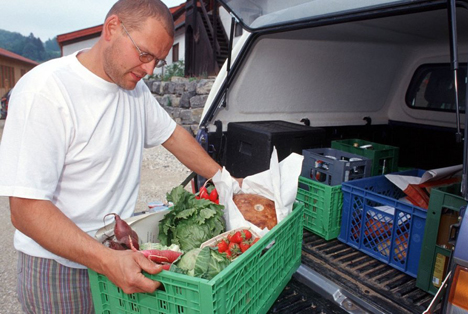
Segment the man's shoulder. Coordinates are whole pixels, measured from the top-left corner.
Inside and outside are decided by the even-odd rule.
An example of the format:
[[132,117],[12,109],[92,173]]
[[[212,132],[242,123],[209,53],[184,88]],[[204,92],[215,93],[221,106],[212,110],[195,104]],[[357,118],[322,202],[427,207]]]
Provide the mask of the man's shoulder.
[[59,73],[62,73],[68,75],[72,72],[70,66],[73,61],[70,55],[58,58],[49,60],[36,66],[25,74],[21,78],[16,85],[36,86],[37,87],[52,84],[53,81],[60,81],[59,77],[64,76]]
[[69,56],[65,56],[49,60],[43,63],[42,63],[31,70],[32,72],[33,70],[40,71],[49,71],[53,69],[60,69],[60,68],[68,66],[73,61],[72,56],[68,55]]

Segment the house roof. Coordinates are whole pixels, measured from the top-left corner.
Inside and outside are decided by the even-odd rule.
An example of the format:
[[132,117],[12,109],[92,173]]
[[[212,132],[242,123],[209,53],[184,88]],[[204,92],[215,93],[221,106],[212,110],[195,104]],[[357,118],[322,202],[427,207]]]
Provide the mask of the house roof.
[[182,8],[184,8],[186,4],[185,2],[183,3],[182,3],[179,5],[175,7],[169,8],[169,9],[172,15],[173,14],[174,14]]
[[186,1],[178,6],[171,8],[170,9],[171,12],[173,16],[174,22],[174,26],[176,30],[180,27],[185,24],[185,18],[186,16],[185,11]]
[[0,56],[2,56],[13,59],[23,62],[33,65],[38,65],[39,63],[30,59],[24,57],[20,55],[14,53],[10,51],[0,48]]
[[57,35],[57,42],[61,47],[64,42],[73,41],[79,38],[80,39],[96,37],[100,36],[103,26],[102,24],[97,26],[96,26],[76,31],[68,33]]
[[[60,47],[67,43],[71,43],[83,40],[88,38],[92,38],[100,36],[101,32],[102,32],[103,24],[100,25],[68,33],[57,35],[57,41]],[[176,29],[180,26],[185,22],[185,7],[186,3],[185,2],[175,7],[169,8],[170,11],[173,16],[174,20],[174,25]]]

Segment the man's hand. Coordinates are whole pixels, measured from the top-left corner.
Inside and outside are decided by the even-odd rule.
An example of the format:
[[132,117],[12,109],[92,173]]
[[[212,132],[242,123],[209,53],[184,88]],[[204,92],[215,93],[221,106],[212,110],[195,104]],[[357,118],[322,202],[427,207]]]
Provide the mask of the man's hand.
[[144,292],[151,293],[160,287],[161,283],[150,279],[144,276],[141,271],[144,271],[150,274],[159,274],[162,270],[162,266],[155,263],[146,258],[143,254],[129,250],[122,251],[113,249],[104,267],[103,274],[112,282],[123,290],[127,294],[139,292]]

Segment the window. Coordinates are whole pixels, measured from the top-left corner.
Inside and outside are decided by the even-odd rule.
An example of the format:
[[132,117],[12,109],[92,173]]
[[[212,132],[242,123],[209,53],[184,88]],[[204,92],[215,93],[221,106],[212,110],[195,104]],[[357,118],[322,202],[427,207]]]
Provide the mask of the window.
[[0,68],[0,86],[3,88],[10,88],[14,86],[15,82],[14,72],[14,68],[12,67],[1,65]]
[[178,43],[174,45],[173,44],[172,51],[172,62],[176,62],[179,61],[179,45]]
[[[406,103],[409,108],[420,109],[441,111],[456,112],[454,81],[454,74],[450,64],[431,64],[422,66],[417,69],[412,79],[406,95]],[[467,75],[467,64],[460,64],[457,74],[458,80],[458,99],[460,107],[460,112],[464,112],[465,106]]]

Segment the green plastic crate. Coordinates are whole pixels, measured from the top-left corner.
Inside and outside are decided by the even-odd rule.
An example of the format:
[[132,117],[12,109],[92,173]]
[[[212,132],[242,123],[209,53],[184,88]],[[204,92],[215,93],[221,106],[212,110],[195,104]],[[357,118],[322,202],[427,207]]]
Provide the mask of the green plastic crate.
[[[372,159],[371,176],[375,176],[398,171],[398,166],[399,148],[394,146],[386,145],[367,141],[359,139],[347,139],[343,140],[331,141],[331,148],[337,149],[362,156]],[[366,145],[372,145],[372,149],[359,148]]]
[[434,278],[434,268],[436,263],[437,253],[443,257],[447,257],[447,263],[452,251],[437,244],[437,240],[442,211],[444,208],[458,212],[463,207],[468,204],[461,195],[459,183],[442,187],[434,188],[431,190],[424,235],[421,253],[422,258],[420,258],[416,286],[429,293],[435,294],[438,289],[433,282]]
[[88,271],[91,285],[91,289],[96,313],[112,314],[117,313],[172,313],[183,314],[198,313],[202,314],[211,313],[266,313],[284,288],[301,263],[302,229],[303,205],[296,202],[293,212],[283,220],[247,251],[211,280],[192,277],[186,275],[165,271],[157,275],[146,274],[147,277],[160,281],[164,288],[151,293],[142,293],[126,294],[112,283],[106,277],[91,270]]
[[341,189],[341,185],[331,186],[300,176],[299,179],[299,185],[296,200],[304,204],[304,228],[320,236],[326,240],[330,240],[335,238],[339,235],[341,226],[341,216],[343,201],[343,195]]

